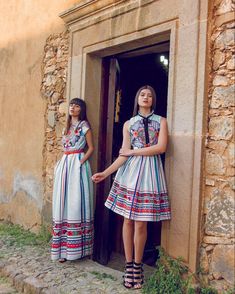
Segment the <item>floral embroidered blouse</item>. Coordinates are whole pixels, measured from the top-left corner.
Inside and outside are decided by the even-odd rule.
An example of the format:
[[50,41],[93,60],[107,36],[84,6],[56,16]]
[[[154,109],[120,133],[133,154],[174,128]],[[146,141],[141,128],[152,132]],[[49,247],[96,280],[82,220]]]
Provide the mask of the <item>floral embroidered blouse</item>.
[[131,140],[131,146],[134,148],[141,148],[149,146],[156,145],[158,142],[158,138],[160,130],[160,126],[161,116],[157,115],[152,112],[151,114],[150,114],[146,117],[144,117],[140,114],[136,115],[136,116],[131,118],[129,124],[129,128]]
[[73,126],[71,126],[69,131],[68,134],[62,136],[62,142],[63,150],[66,151],[70,151],[81,150],[85,148],[87,143],[86,140],[85,135],[90,128],[90,126],[88,122],[86,121],[79,121],[77,125]]

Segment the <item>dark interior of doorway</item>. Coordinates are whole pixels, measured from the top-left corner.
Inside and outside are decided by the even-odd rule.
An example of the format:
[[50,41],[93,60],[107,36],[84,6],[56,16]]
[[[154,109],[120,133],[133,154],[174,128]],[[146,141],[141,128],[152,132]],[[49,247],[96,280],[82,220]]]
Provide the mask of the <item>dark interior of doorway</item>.
[[[167,111],[167,100],[168,78],[168,69],[169,51],[164,51],[166,52],[147,54],[133,57],[128,57],[116,56],[117,60],[116,96],[115,107],[113,137],[112,162],[117,158],[122,142],[122,130],[124,122],[132,116],[135,94],[140,87],[144,85],[150,85],[155,89],[157,98],[157,105],[155,111],[156,114],[166,117]],[[161,222],[148,222],[148,237],[145,248],[143,262],[149,265],[155,265],[158,255],[158,250],[155,248],[161,244]],[[111,240],[109,249],[110,253],[124,254],[122,239],[122,217],[110,211],[110,236],[109,240]],[[118,106],[117,99],[119,100],[119,108]],[[164,161],[164,155],[162,159]]]

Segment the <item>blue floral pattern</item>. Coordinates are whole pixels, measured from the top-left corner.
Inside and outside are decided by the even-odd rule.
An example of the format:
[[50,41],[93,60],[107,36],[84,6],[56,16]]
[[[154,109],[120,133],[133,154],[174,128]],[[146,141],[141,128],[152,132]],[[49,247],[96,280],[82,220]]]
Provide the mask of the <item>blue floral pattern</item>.
[[136,116],[130,119],[130,128],[131,146],[133,147],[142,148],[148,146],[156,145],[158,143],[158,139],[160,128],[160,121],[161,117],[157,115],[154,114],[149,117],[148,127],[149,139],[149,144],[146,144],[146,140],[145,135],[143,118],[139,115]]
[[69,131],[68,134],[64,135],[62,138],[62,143],[64,151],[72,151],[79,150],[83,149],[86,145],[86,141],[85,136],[86,132],[88,131],[90,127],[88,122],[86,121],[80,121],[76,127],[71,126]]

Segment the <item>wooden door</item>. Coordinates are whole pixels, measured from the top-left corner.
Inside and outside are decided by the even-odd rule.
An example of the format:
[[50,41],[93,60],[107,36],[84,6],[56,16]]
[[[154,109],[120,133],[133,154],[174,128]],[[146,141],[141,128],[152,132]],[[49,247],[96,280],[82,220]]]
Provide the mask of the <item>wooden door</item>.
[[[98,170],[102,171],[112,163],[112,148],[113,132],[114,110],[115,96],[116,82],[117,62],[115,58],[104,58],[102,64],[102,79],[101,102],[101,116],[99,132]],[[106,199],[110,190],[111,182],[111,177],[109,177],[105,180],[97,185],[96,196],[95,223],[94,257],[95,260],[104,265],[108,263],[111,251],[110,242],[110,211],[103,205]]]

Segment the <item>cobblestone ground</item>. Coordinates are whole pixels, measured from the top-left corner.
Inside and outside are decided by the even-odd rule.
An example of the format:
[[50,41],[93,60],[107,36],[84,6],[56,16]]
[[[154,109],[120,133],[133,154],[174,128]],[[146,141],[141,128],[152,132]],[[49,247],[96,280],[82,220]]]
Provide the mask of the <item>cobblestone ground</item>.
[[[50,257],[50,252],[48,247],[33,246],[27,246],[19,247],[15,244],[11,245],[7,242],[7,238],[0,237],[0,276],[4,279],[3,277],[8,277],[17,291],[25,293],[54,294],[89,294],[119,294],[130,293],[131,290],[125,289],[122,285],[122,273],[107,267],[101,265],[89,259],[77,261],[61,263],[57,262],[51,262]],[[0,293],[18,293],[19,292],[14,292],[14,289],[8,291],[7,289],[3,292],[0,287]],[[136,289],[135,294],[141,293],[142,292]],[[5,283],[5,288],[9,287],[9,283]],[[0,283],[4,288],[4,283]]]
[[0,276],[0,294],[16,294],[20,293],[16,291],[12,286],[10,282],[7,278],[3,277]]

